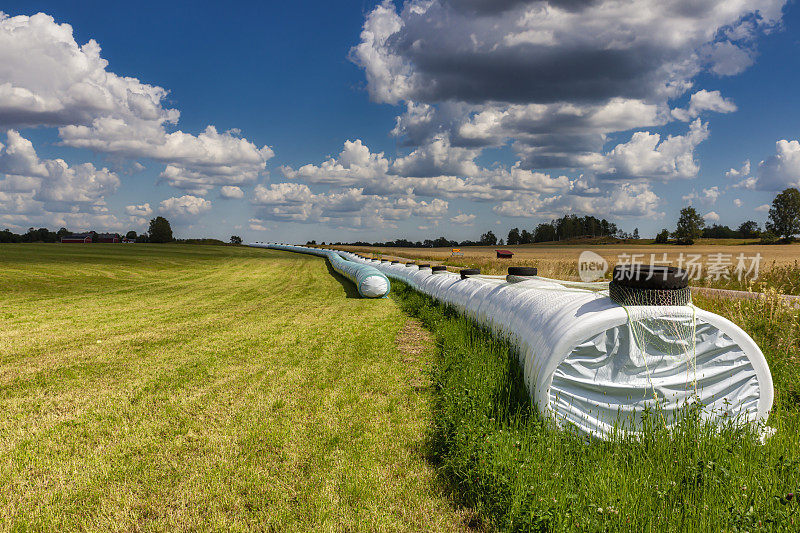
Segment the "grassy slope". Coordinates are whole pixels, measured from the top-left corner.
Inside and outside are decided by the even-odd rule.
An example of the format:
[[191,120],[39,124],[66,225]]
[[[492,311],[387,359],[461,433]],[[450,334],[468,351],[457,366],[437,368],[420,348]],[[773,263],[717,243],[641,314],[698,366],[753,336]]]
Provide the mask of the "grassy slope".
[[0,527],[8,529],[87,530],[186,529],[191,528],[313,530],[453,530],[461,526],[422,456],[430,414],[430,394],[413,388],[431,351],[412,361],[398,350],[395,338],[406,320],[391,300],[371,301],[346,297],[345,287],[332,277],[320,259],[247,248],[143,245],[0,245]]
[[798,355],[800,351],[800,321],[796,312],[782,307],[776,302],[697,300],[699,305],[728,317],[753,335],[770,363],[778,395],[770,424],[779,431],[763,446],[747,433],[732,431],[719,435],[691,422],[681,430],[671,434],[656,427],[642,439],[607,443],[592,441],[550,428],[531,407],[520,374],[517,356],[510,347],[444,306],[435,304],[428,298],[396,282],[392,295],[406,311],[420,318],[435,334],[440,351],[433,376],[438,390],[435,412],[434,450],[462,501],[506,531],[797,531],[800,526],[800,505],[794,496],[800,489],[800,431]]

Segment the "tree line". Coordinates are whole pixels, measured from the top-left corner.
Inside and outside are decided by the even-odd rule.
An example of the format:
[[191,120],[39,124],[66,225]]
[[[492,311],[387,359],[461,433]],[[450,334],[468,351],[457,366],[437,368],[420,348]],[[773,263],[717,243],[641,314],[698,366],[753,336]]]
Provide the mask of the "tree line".
[[[30,227],[26,233],[17,234],[7,229],[0,231],[0,243],[49,243],[60,242],[62,238],[67,237],[75,233],[63,227],[54,232],[46,228],[37,228]],[[138,234],[133,230],[126,232],[125,238],[141,242],[163,243],[175,241],[169,221],[163,217],[159,216],[150,221],[148,232]],[[98,242],[98,235],[103,234],[113,235],[120,239],[122,234],[110,232],[99,232],[92,230],[87,232],[78,232],[76,233],[91,235],[93,244]]]
[[[581,217],[571,214],[553,220],[548,223],[542,223],[538,225],[530,232],[525,229],[514,228],[509,231],[506,241],[508,245],[548,242],[586,237],[613,236],[628,239],[628,235],[621,231],[616,224],[605,219],[599,219],[593,216],[585,216]],[[638,238],[638,229],[636,229],[634,238]]]
[[[638,229],[633,232],[632,236],[620,230],[615,223],[591,216],[580,217],[571,213],[548,223],[540,224],[531,230],[514,228],[509,231],[506,239],[500,238],[491,230],[482,233],[477,240],[451,240],[444,237],[414,241],[402,238],[385,242],[367,242],[359,241],[351,243],[331,242],[330,245],[341,245],[387,247],[440,247],[512,245],[559,241],[583,237],[612,236],[622,238],[638,238]],[[317,245],[316,240],[309,240],[306,245]]]
[[682,209],[674,233],[664,228],[656,237],[655,243],[660,244],[669,243],[671,236],[679,244],[693,244],[698,238],[760,238],[763,244],[787,243],[792,242],[795,235],[800,234],[800,191],[795,188],[787,188],[776,196],[772,203],[763,232],[757,222],[750,220],[743,222],[735,231],[728,226],[715,224],[707,227],[705,220],[691,205]]
[[[679,244],[691,244],[701,238],[712,239],[759,238],[765,244],[793,242],[794,236],[800,234],[800,191],[795,188],[788,188],[778,194],[773,201],[763,231],[756,221],[747,220],[734,229],[726,225],[715,224],[707,225],[703,218],[692,205],[682,209],[674,231],[665,228],[656,235],[655,244],[664,244],[672,242]],[[527,244],[565,240],[586,237],[613,237],[623,239],[640,239],[638,228],[629,233],[622,230],[613,222],[591,216],[579,216],[572,214],[539,225],[531,230],[515,228],[510,230],[505,241],[494,234],[491,230],[483,233],[477,241],[468,240],[460,241],[450,240],[444,237],[414,241],[402,238],[393,241],[379,242],[329,243],[333,245],[343,245],[385,247],[450,247],[480,245],[486,246]],[[307,244],[315,245],[317,241],[308,241]]]

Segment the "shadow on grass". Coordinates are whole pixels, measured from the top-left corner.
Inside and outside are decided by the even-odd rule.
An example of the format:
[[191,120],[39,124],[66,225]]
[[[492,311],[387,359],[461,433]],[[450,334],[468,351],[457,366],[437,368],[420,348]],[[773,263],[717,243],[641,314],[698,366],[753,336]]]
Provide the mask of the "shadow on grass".
[[361,297],[355,284],[350,280],[344,276],[335,271],[332,267],[329,261],[325,260],[325,263],[329,273],[333,278],[341,284],[345,292],[346,298],[361,298]]
[[[486,502],[482,493],[489,490],[497,500],[510,501],[513,497],[511,484],[505,479],[482,479],[477,490],[467,478],[481,471],[476,466],[487,458],[481,452],[481,440],[503,428],[528,424],[529,420],[538,421],[539,415],[532,406],[514,348],[450,306],[442,304],[402,283],[394,283],[392,296],[406,314],[418,319],[436,340],[436,359],[431,374],[433,385],[433,424],[421,452],[437,473],[439,486],[463,516],[462,524],[468,531],[493,531],[503,513]],[[472,420],[476,410],[481,412],[480,421]]]

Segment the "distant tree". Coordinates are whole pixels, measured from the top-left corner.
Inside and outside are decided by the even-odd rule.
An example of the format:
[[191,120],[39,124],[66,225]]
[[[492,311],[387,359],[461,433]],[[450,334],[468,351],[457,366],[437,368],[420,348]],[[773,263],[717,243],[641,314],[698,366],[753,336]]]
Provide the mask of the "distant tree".
[[760,228],[757,222],[753,221],[746,221],[741,224],[736,231],[740,237],[745,238],[750,238],[757,237],[761,234]]
[[56,232],[56,234],[59,240],[64,237],[68,236],[72,233],[67,229],[68,228],[62,227]]
[[459,244],[455,241],[451,241],[445,237],[439,237],[430,242],[430,247],[444,248],[454,246]]
[[800,233],[800,191],[795,188],[787,188],[776,196],[769,211],[769,220],[766,225],[767,230],[787,240],[791,240],[793,235]]
[[159,216],[151,220],[148,233],[149,235],[149,242],[156,243],[165,243],[173,241],[173,236],[171,226],[168,220],[163,217]]
[[719,239],[729,239],[738,237],[739,234],[726,225],[713,224],[712,226],[704,228],[702,232],[702,238]]
[[232,235],[230,238],[230,243],[236,245],[238,245],[242,244],[242,239],[240,236]]
[[498,242],[499,245],[503,245],[504,243],[503,239],[501,238]]
[[22,236],[22,242],[26,242],[30,243],[32,242],[36,242],[38,235],[35,228],[31,227],[29,227],[27,232]]
[[56,233],[50,231],[46,228],[39,228],[37,231],[38,236],[38,240],[42,242],[55,242],[59,239]]
[[637,239],[637,241],[640,237],[638,228],[634,228],[633,234],[632,237],[633,239]]
[[20,241],[20,236],[12,232],[6,228],[0,234],[0,243],[15,243]]
[[538,225],[534,232],[534,242],[547,242],[554,241],[557,239],[555,226],[552,223],[546,224],[543,223]]
[[662,231],[658,233],[655,239],[655,243],[658,244],[667,244],[669,241],[670,233],[668,229],[663,229]]
[[507,243],[510,245],[520,244],[520,233],[518,228],[514,228],[509,231],[507,239]]
[[480,240],[481,245],[489,246],[493,246],[497,244],[497,238],[491,230],[481,235]]
[[680,211],[680,215],[674,235],[680,244],[693,244],[695,240],[699,239],[702,235],[702,231],[705,225],[705,221],[693,207],[689,206],[684,208]]
[[523,229],[520,235],[519,243],[517,244],[529,244],[534,242],[534,237],[531,233],[524,229]]
[[768,230],[760,234],[760,244],[776,244],[779,242],[779,238],[775,234]]
[[128,231],[125,236],[127,239],[136,240],[137,238],[137,232],[132,230],[130,231]]

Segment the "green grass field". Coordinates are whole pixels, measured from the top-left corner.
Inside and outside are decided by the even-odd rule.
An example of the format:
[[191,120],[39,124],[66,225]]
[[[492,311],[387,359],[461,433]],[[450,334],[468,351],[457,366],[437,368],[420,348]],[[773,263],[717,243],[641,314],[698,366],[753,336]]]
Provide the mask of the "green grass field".
[[427,371],[433,355],[430,340],[389,300],[354,299],[354,287],[330,274],[323,260],[306,256],[237,247],[158,245],[0,245],[0,530],[117,530],[444,531],[462,530],[470,515],[453,507],[426,456],[432,396]]
[[765,353],[775,380],[776,402],[769,422],[778,432],[762,446],[748,431],[711,432],[688,417],[684,428],[671,433],[657,427],[644,439],[602,443],[552,429],[531,407],[512,348],[459,315],[396,282],[390,299],[360,299],[351,283],[333,274],[321,258],[243,247],[168,245],[0,245],[0,530],[97,530],[453,531],[475,529],[523,531],[798,531],[800,479],[800,315],[777,300],[695,300],[698,305],[731,319],[750,333]]

